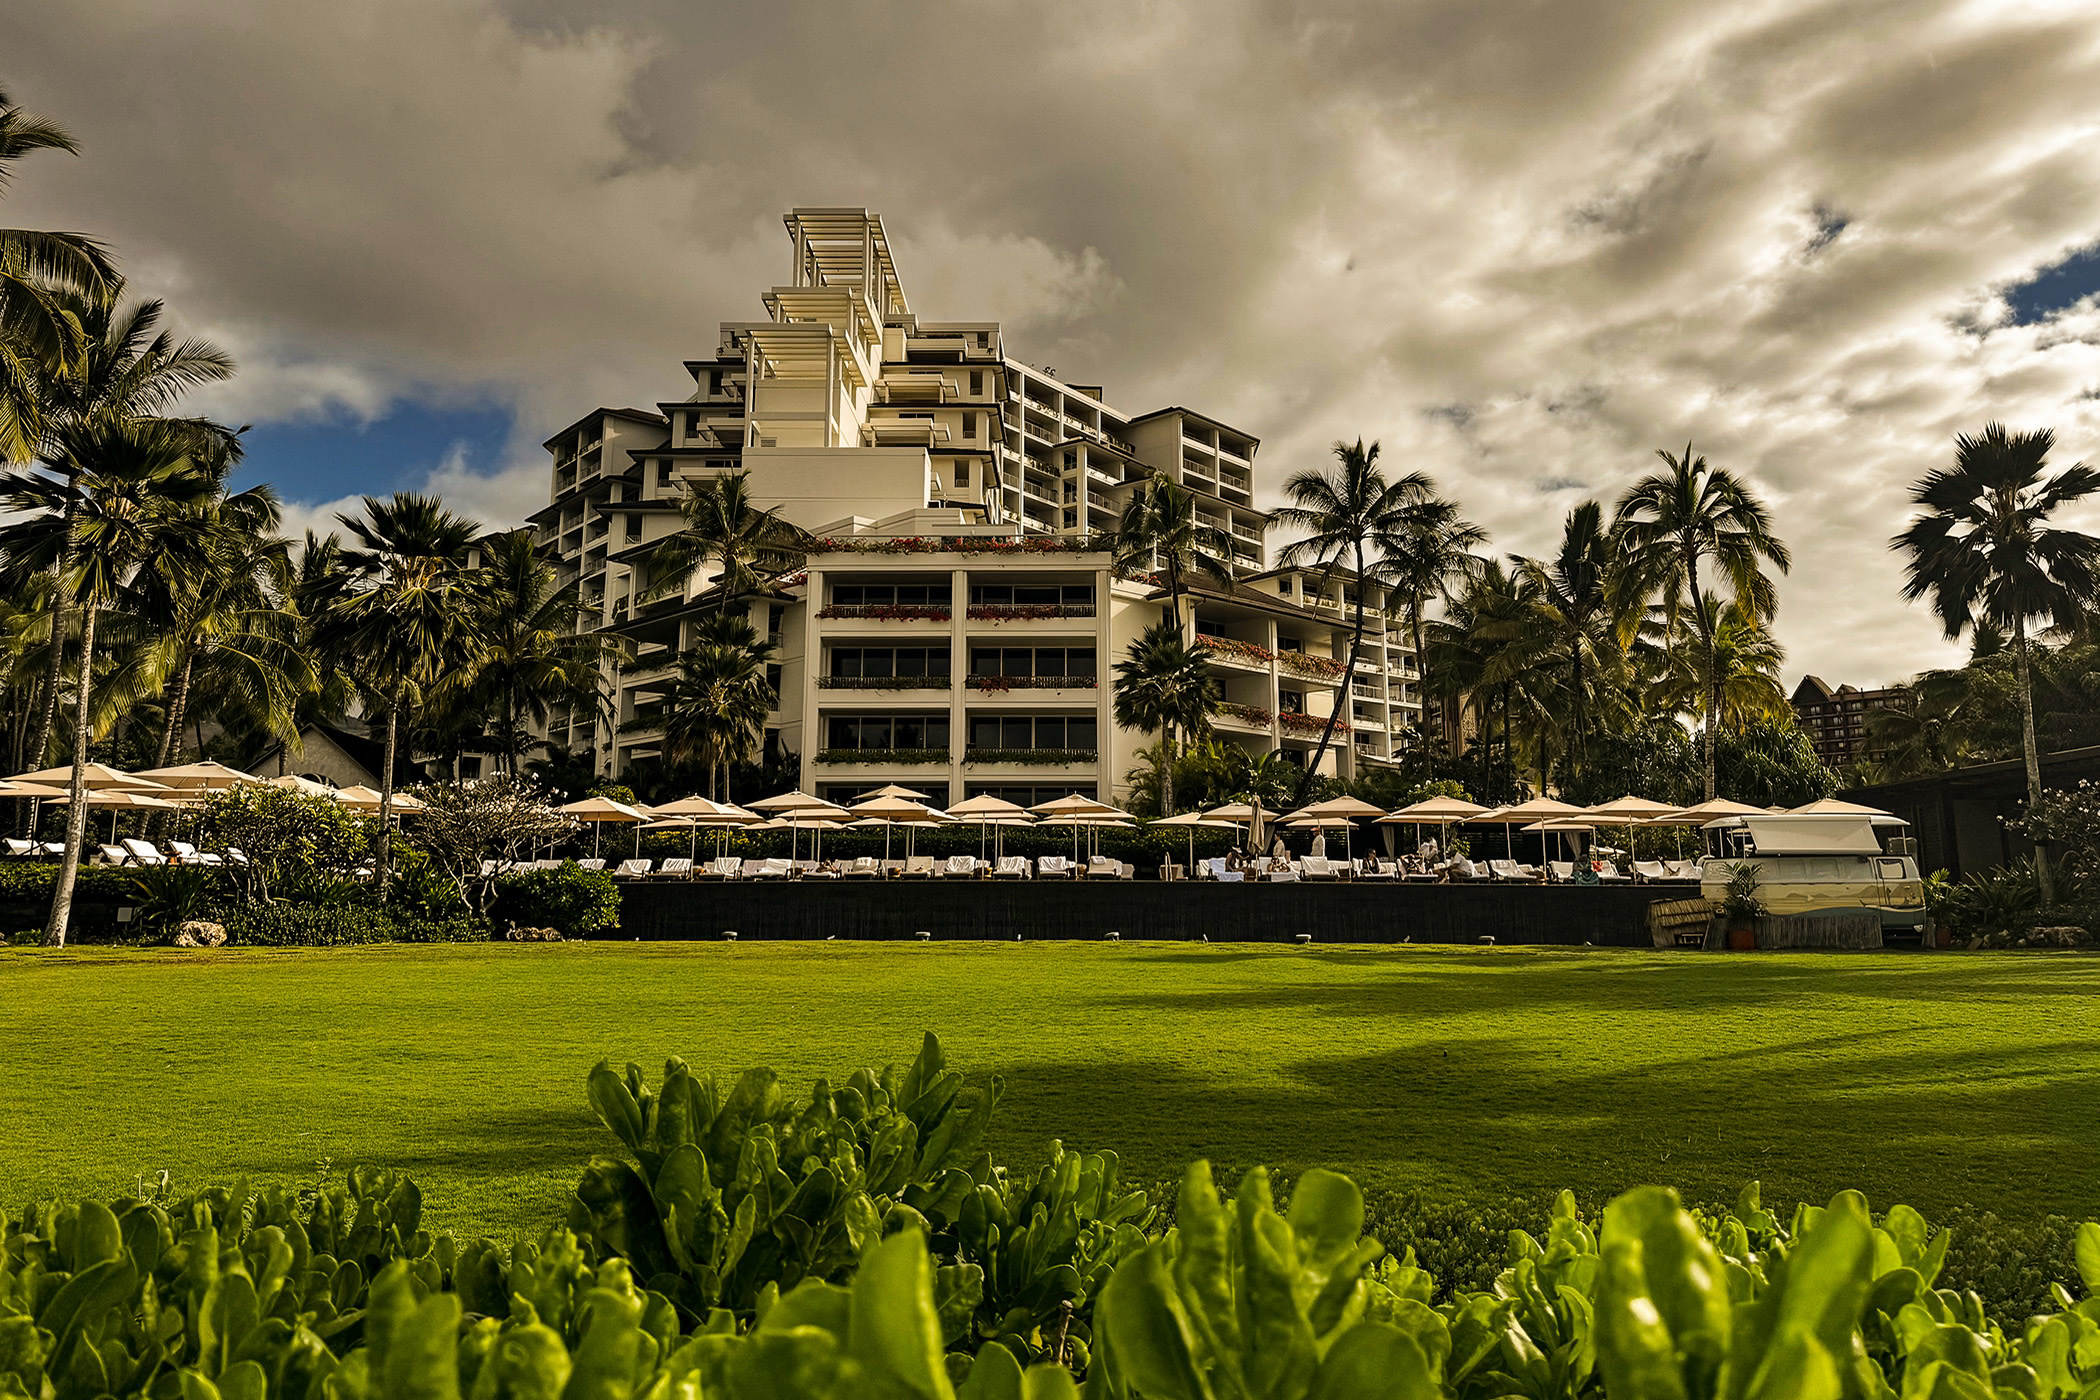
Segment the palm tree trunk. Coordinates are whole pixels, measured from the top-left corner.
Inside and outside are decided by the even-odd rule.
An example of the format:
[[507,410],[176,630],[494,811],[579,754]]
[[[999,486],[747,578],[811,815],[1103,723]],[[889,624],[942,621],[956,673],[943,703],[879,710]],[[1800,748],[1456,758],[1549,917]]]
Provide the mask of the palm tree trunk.
[[379,809],[379,829],[375,844],[374,873],[379,901],[382,905],[386,902],[390,852],[391,818],[393,807],[394,783],[398,741],[399,703],[389,703],[383,754],[383,772],[381,776],[381,801]]
[[1704,774],[1704,800],[1711,801],[1716,797],[1716,761],[1718,716],[1716,660],[1712,628],[1698,584],[1698,550],[1687,542],[1684,547],[1686,574],[1695,618],[1703,644],[1707,700],[1704,719],[1703,752]]
[[61,673],[68,608],[62,589],[55,594],[51,612],[51,653],[42,692],[37,728],[26,768],[35,769],[45,766],[49,755],[62,677]]
[[511,687],[505,686],[505,725],[503,739],[504,773],[514,776],[517,770],[518,736],[516,691]]
[[1162,726],[1161,816],[1174,816],[1173,787],[1174,747],[1174,726],[1170,722]]
[[1293,805],[1301,804],[1329,747],[1345,706],[1350,703],[1349,688],[1361,647],[1365,627],[1364,602],[1366,583],[1363,573],[1362,549],[1360,543],[1356,550],[1358,583],[1351,641],[1340,687],[1318,745],[1298,783]]
[[186,656],[172,694],[168,697],[166,721],[158,750],[156,767],[169,767],[175,760],[193,676],[195,656],[193,652]]
[[46,945],[59,948],[65,944],[87,825],[85,766],[88,761],[91,723],[92,656],[96,619],[93,605],[83,607],[76,699],[75,741],[63,857],[46,926]]
[[[1429,693],[1423,643],[1422,620],[1422,599],[1418,596],[1411,596],[1409,610],[1410,636],[1416,668],[1414,687],[1426,727],[1429,712],[1427,702]],[[1417,743],[1423,742],[1424,736],[1417,734]],[[1455,750],[1457,746],[1454,742],[1449,747]]]
[[[2014,643],[2016,668],[2020,694],[2023,747],[2029,812],[2036,809],[2042,797],[2042,782],[2038,738],[2034,712],[2033,685],[2024,617],[2016,617],[2014,623]],[[2053,874],[2050,870],[2045,842],[2037,840],[2034,851],[2034,863],[2041,904],[2046,908],[2054,904]]]

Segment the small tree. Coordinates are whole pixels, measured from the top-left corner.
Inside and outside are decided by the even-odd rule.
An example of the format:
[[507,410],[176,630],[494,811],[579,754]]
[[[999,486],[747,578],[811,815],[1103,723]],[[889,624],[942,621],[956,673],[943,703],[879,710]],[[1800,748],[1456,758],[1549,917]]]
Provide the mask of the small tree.
[[497,879],[534,850],[568,833],[574,826],[530,779],[511,774],[500,774],[474,781],[438,784],[417,791],[424,805],[415,825],[415,837],[430,857],[455,883],[464,902],[486,917],[494,901]]
[[209,844],[239,850],[248,859],[229,862],[225,868],[244,897],[253,902],[270,902],[274,891],[291,885],[351,879],[371,854],[375,823],[329,797],[262,784],[243,784],[207,797],[201,817],[201,829]]

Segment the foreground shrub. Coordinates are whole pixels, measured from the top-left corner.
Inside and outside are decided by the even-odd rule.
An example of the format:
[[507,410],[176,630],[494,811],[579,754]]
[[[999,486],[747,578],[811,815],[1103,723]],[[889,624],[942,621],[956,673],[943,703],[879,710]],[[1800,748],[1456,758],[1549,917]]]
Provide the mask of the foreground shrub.
[[289,892],[297,884],[302,894],[331,882],[350,882],[369,858],[377,825],[374,819],[360,814],[329,797],[258,783],[243,783],[206,797],[200,815],[198,842],[211,850],[238,849],[248,857],[247,863],[230,863],[225,870],[249,900],[260,902]]
[[328,947],[397,942],[420,943],[486,942],[491,933],[486,922],[465,914],[443,920],[426,918],[409,911],[353,903],[324,905],[280,904],[243,905],[227,912],[223,921],[231,943],[275,947]]
[[586,871],[574,861],[566,861],[556,868],[543,870],[514,870],[497,877],[489,916],[500,926],[553,927],[566,938],[584,938],[616,927],[621,899],[614,877],[603,871]]

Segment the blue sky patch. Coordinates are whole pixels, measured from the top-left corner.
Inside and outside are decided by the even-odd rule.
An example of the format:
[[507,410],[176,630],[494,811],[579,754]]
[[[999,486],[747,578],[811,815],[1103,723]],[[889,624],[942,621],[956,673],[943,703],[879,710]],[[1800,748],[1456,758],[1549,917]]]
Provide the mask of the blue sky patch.
[[2013,324],[2026,325],[2043,320],[2100,290],[2100,242],[2078,251],[2058,263],[2039,270],[2034,276],[2009,288],[2005,295],[2013,314]]
[[484,473],[499,465],[513,429],[513,413],[508,407],[486,403],[440,407],[399,399],[380,417],[365,423],[345,412],[319,419],[257,425],[245,435],[246,455],[234,482],[237,488],[268,480],[285,501],[323,502],[355,494],[384,494],[418,487],[458,447],[463,449],[467,465]]

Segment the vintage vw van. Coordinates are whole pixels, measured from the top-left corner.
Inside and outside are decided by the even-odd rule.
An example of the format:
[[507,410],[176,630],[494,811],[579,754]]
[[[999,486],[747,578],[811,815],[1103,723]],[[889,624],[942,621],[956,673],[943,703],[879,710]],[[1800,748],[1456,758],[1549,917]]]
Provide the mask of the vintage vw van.
[[[1736,865],[1747,860],[1759,870],[1758,897],[1773,915],[1878,913],[1885,931],[1924,931],[1927,920],[1922,883],[1916,861],[1900,831],[1906,824],[1893,817],[1846,813],[1798,813],[1734,816],[1709,824],[1704,830],[1716,852],[1702,864],[1701,895],[1717,904],[1726,895],[1729,878]],[[1892,837],[1885,846],[1882,832]]]

